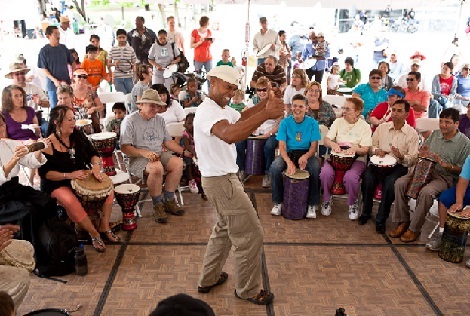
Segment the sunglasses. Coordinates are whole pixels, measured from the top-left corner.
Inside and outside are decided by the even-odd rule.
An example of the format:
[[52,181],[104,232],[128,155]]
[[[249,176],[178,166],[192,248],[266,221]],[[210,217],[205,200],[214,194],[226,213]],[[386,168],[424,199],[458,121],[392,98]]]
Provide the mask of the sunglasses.
[[81,79],[87,79],[88,75],[77,75],[74,77]]
[[15,73],[14,74],[14,75],[19,76],[26,75],[26,73],[24,72],[17,72]]
[[414,81],[414,78],[406,78],[406,81]]
[[379,80],[383,78],[377,76],[373,76],[369,78],[373,80]]
[[265,88],[257,88],[257,90],[256,88],[257,92],[265,92],[269,89]]

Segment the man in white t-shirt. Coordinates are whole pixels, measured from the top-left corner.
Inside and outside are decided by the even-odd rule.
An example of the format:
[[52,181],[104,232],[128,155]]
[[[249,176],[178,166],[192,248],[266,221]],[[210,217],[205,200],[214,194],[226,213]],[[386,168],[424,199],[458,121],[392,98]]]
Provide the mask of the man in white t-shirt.
[[71,28],[70,27],[70,19],[66,16],[61,16],[60,19],[60,25],[58,29],[60,33],[60,44],[64,45],[68,48],[75,48],[75,34]]
[[[263,64],[266,58],[271,55],[279,59],[279,52],[281,48],[281,44],[277,32],[271,29],[268,29],[268,25],[266,17],[261,17],[260,20],[261,30],[257,33],[256,33],[253,39],[253,50],[256,55],[258,59],[257,61],[257,65]],[[265,53],[258,55],[258,54],[265,46],[270,45],[269,49]]]
[[167,36],[168,42],[173,43],[175,43],[176,47],[184,54],[184,38],[181,32],[177,31],[175,28],[175,19],[172,15],[167,18]]
[[269,97],[248,110],[239,113],[228,105],[238,87],[239,77],[238,71],[230,66],[222,65],[214,68],[207,74],[210,81],[209,95],[198,107],[194,121],[194,135],[195,147],[202,179],[202,186],[209,200],[215,206],[217,213],[217,222],[213,228],[207,247],[198,286],[198,293],[208,293],[215,286],[221,285],[227,280],[228,276],[222,269],[232,247],[234,248],[235,267],[236,271],[235,290],[236,297],[247,300],[255,304],[267,305],[273,300],[274,295],[268,291],[259,289],[261,285],[261,259],[263,240],[263,231],[257,213],[237,176],[236,151],[234,143],[245,139],[267,119],[274,119],[282,115],[284,110],[283,100],[274,96],[272,92]]

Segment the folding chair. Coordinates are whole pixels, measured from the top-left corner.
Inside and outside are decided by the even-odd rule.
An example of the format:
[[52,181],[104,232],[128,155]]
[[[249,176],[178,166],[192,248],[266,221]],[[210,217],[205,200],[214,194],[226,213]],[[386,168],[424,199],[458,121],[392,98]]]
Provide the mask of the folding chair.
[[[184,122],[178,122],[174,123],[171,123],[166,125],[167,130],[170,136],[174,138],[181,138],[185,129],[184,124]],[[189,190],[189,185],[187,186],[182,186],[178,185],[177,190],[179,194],[179,197],[181,206],[183,206],[184,202],[183,198],[182,191],[187,190]],[[185,166],[182,167],[185,168]]]

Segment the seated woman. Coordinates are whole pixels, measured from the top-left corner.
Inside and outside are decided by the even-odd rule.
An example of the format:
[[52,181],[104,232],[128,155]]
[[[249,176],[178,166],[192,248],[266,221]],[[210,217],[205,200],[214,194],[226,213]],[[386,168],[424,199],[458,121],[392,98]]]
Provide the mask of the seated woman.
[[[278,120],[267,120],[252,133],[253,135],[268,138],[264,147],[265,169],[265,174],[263,178],[262,186],[266,188],[270,187],[271,183],[269,171],[271,164],[275,157],[275,151],[278,145],[278,142],[276,138],[276,134],[279,127],[279,123],[282,118],[281,116]],[[247,103],[247,108],[251,108],[263,100],[267,99],[271,90],[271,85],[269,81],[266,77],[260,77],[256,83],[256,95]],[[239,168],[239,177],[242,182],[245,180],[245,162],[246,156],[247,140],[243,140],[243,141],[236,143],[237,157],[236,162]]]
[[458,109],[462,110],[468,106],[470,102],[470,63],[464,63],[461,69],[460,73],[457,77],[457,82],[456,95],[455,97],[456,101],[456,105],[461,107]]
[[7,137],[16,140],[31,140],[29,139],[37,140],[40,135],[40,129],[34,109],[26,105],[26,95],[25,91],[21,86],[11,85],[4,88],[2,95],[2,111],[4,116],[7,129]]
[[137,76],[139,80],[133,87],[131,94],[131,106],[130,113],[134,112],[138,110],[138,107],[136,102],[141,100],[143,92],[148,89],[149,89],[152,81],[153,70],[152,66],[147,65],[143,64],[139,64],[137,68]]
[[438,118],[440,113],[442,109],[450,108],[454,105],[452,101],[456,94],[456,90],[458,85],[458,79],[452,75],[452,71],[454,66],[451,62],[447,62],[442,65],[440,74],[438,74],[433,78],[432,83],[432,91],[431,91],[433,98],[430,103],[428,110],[428,116],[431,118]]
[[[331,148],[333,153],[342,153],[350,155],[355,155],[357,158],[353,163],[349,170],[345,173],[343,181],[345,187],[348,194],[349,219],[354,220],[358,220],[358,197],[360,186],[359,182],[362,174],[366,167],[366,156],[372,143],[371,130],[369,126],[360,116],[364,106],[364,102],[358,98],[353,97],[347,99],[342,109],[343,113],[343,117],[337,118],[334,122],[324,140],[325,146]],[[329,216],[331,213],[332,202],[331,191],[335,174],[335,171],[329,162],[325,161],[320,174],[320,178],[323,189],[323,200],[321,212],[324,216]],[[340,146],[345,146],[348,148],[343,150]]]
[[284,191],[282,174],[285,169],[288,175],[292,175],[296,173],[296,168],[309,171],[309,193],[307,218],[316,218],[316,206],[320,203],[319,178],[320,164],[318,159],[315,155],[317,150],[318,142],[321,138],[318,124],[313,118],[306,116],[307,106],[307,100],[302,94],[298,94],[293,97],[292,104],[292,114],[281,121],[277,138],[279,142],[279,148],[280,154],[272,164],[270,168],[270,172],[272,181],[272,198],[274,206],[271,212],[272,215],[281,215],[281,211]]
[[307,75],[303,69],[294,69],[292,75],[292,83],[286,87],[283,98],[287,113],[289,113],[291,109],[292,99],[294,95],[299,94],[304,94],[308,81]]
[[59,204],[65,208],[69,218],[81,228],[90,234],[93,246],[99,253],[105,251],[105,246],[102,240],[104,238],[112,242],[116,242],[121,241],[119,237],[115,236],[109,227],[109,220],[111,213],[114,196],[113,192],[108,196],[102,209],[103,214],[98,231],[93,225],[91,220],[75,195],[71,188],[71,179],[83,179],[87,177],[85,170],[90,169],[97,180],[102,181],[101,166],[101,160],[96,150],[85,135],[75,128],[75,118],[72,110],[64,106],[57,106],[51,110],[48,131],[48,136],[51,141],[51,145],[43,151],[48,161],[38,170],[41,177],[41,189],[45,192],[50,193],[52,197],[56,198]]
[[369,82],[365,84],[360,84],[353,90],[352,97],[354,97],[362,99],[364,103],[364,108],[361,114],[367,119],[368,115],[378,104],[387,100],[387,91],[381,88],[382,72],[377,69],[372,69],[369,74]]
[[93,86],[88,83],[87,79],[88,75],[86,71],[82,69],[77,69],[74,73],[74,82],[71,86],[73,89],[73,102],[74,106],[78,108],[78,112],[80,113],[80,118],[90,118],[92,122],[93,133],[101,133],[100,120],[100,116],[104,118],[104,106],[93,87]]
[[[379,103],[375,109],[371,113],[369,117],[369,121],[372,126],[372,131],[374,132],[377,126],[382,123],[392,121],[392,107],[396,100],[400,100],[404,98],[406,94],[404,89],[398,86],[394,86],[390,88],[387,94],[388,96],[388,101],[386,102]],[[414,110],[411,108],[406,120],[407,123],[414,128],[416,127],[416,121],[415,117]]]
[[385,90],[387,91],[391,88],[393,84],[393,80],[391,76],[388,75],[390,71],[390,67],[388,62],[384,61],[382,61],[378,63],[378,68],[381,72],[381,83],[380,87]]
[[170,98],[170,95],[166,87],[162,84],[152,84],[152,89],[157,91],[160,97],[162,102],[166,103],[166,106],[162,110],[162,111],[157,114],[164,118],[166,124],[184,121],[185,117],[185,113],[183,107],[176,101]]

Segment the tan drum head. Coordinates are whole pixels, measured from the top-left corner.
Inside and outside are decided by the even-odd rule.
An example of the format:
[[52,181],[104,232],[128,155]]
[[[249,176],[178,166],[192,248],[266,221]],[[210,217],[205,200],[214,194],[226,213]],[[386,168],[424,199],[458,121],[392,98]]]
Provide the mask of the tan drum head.
[[122,184],[114,188],[115,193],[120,194],[130,194],[138,192],[140,189],[141,188],[137,185],[133,184]]
[[90,125],[92,122],[92,120],[88,119],[80,119],[76,121],[76,126],[81,127],[88,125]]
[[256,55],[256,57],[259,57],[266,53],[270,48],[272,44],[268,44],[264,46]]
[[396,161],[397,162],[396,158],[388,154],[387,153],[384,157],[380,157],[376,155],[371,156],[370,159],[371,163],[375,165],[376,166],[382,166],[386,167],[388,166],[392,166],[396,165]]
[[12,240],[10,244],[0,252],[0,264],[7,265],[24,268],[31,272],[35,267],[34,252],[34,248],[29,242],[21,240]]
[[295,174],[291,175],[288,175],[288,174],[284,172],[285,175],[290,178],[298,180],[301,180],[309,178],[310,175],[308,171],[299,169],[297,169]]
[[103,132],[99,133],[95,133],[90,135],[90,138],[93,140],[97,141],[104,140],[112,138],[116,138],[117,136],[118,135],[114,132]]
[[[465,217],[460,215],[461,213],[462,212],[458,212],[452,213],[448,211],[447,214],[452,217],[459,219],[468,220],[470,220],[470,217]],[[464,209],[468,207],[468,206],[464,208]]]
[[88,174],[87,178],[83,179],[84,180],[76,179],[72,180],[72,186],[75,190],[77,186],[88,191],[101,191],[106,190],[113,186],[113,184],[111,180],[106,174],[102,173],[103,180],[102,182],[98,181],[94,176],[91,171],[87,171]]

